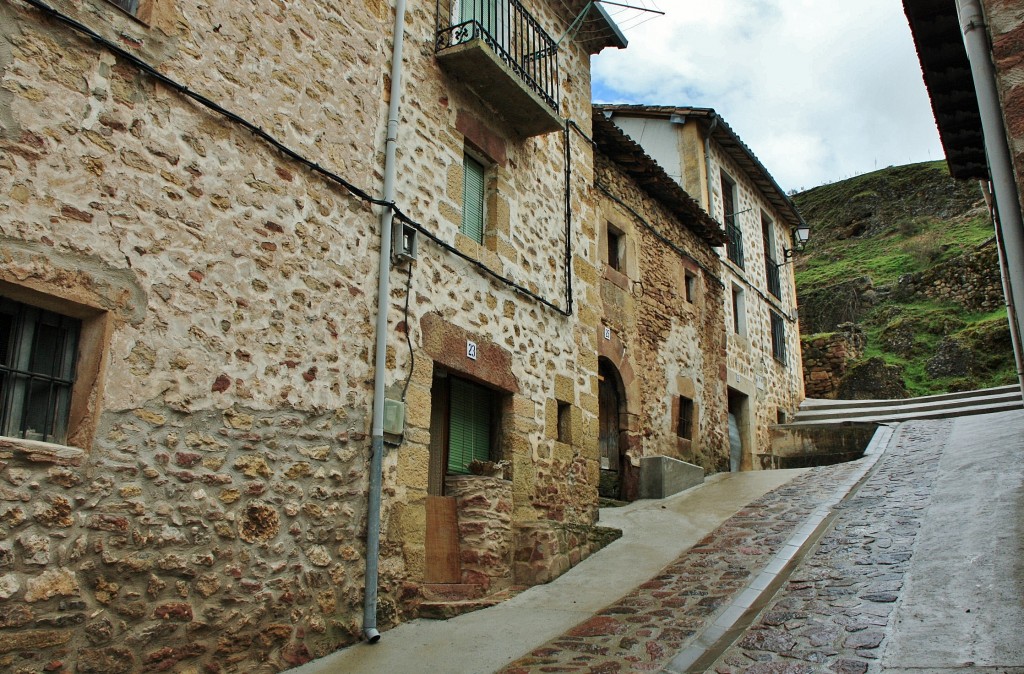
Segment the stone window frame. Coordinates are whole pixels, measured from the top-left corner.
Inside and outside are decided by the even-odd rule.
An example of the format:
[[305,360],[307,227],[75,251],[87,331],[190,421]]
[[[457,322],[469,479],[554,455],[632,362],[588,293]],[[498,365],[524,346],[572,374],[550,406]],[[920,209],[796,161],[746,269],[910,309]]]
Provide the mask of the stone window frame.
[[[598,258],[602,264],[604,278],[627,291],[632,291],[632,283],[639,278],[638,252],[636,248],[637,235],[632,220],[612,205],[607,205],[603,214],[603,224],[600,228],[598,236]],[[613,268],[609,263],[609,245],[615,238],[610,239],[609,234],[615,234],[619,245],[618,256],[619,268]]]
[[91,448],[101,409],[103,379],[109,354],[108,350],[113,322],[110,312],[97,305],[83,303],[82,298],[62,289],[45,285],[40,289],[0,280],[0,295],[17,302],[78,320],[80,325],[75,363],[75,377],[72,385],[66,435],[62,443],[42,442],[4,436],[5,441],[32,446],[41,445],[73,447],[87,451]]
[[732,283],[731,298],[733,329],[733,334],[742,337],[747,337],[747,311],[745,294],[745,290],[741,286]]
[[690,304],[697,304],[700,294],[699,276],[694,270],[684,267],[683,272],[683,291],[685,301]]

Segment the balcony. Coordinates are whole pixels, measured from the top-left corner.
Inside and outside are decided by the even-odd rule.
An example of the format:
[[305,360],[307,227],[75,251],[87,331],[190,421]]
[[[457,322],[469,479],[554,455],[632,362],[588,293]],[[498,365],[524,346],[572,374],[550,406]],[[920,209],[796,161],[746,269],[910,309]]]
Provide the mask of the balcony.
[[727,255],[728,259],[742,269],[744,266],[744,257],[742,232],[734,223],[732,217],[727,217],[725,230],[727,238],[726,245]]
[[464,83],[498,111],[513,128],[525,138],[563,129],[564,121],[559,115],[558,45],[517,0],[437,0],[436,54],[441,67]]

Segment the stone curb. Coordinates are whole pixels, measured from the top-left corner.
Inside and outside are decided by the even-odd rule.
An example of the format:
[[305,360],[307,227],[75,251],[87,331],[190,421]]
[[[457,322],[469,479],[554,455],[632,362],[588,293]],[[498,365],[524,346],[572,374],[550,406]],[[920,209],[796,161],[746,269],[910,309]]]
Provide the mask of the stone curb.
[[851,495],[868,476],[888,447],[895,430],[894,425],[880,425],[865,450],[861,466],[837,487],[831,498],[815,508],[758,575],[756,576],[725,605],[690,645],[678,653],[661,671],[673,674],[683,674],[687,672],[701,672],[733,642],[774,594],[792,571],[794,561],[813,544],[830,524],[834,507]]

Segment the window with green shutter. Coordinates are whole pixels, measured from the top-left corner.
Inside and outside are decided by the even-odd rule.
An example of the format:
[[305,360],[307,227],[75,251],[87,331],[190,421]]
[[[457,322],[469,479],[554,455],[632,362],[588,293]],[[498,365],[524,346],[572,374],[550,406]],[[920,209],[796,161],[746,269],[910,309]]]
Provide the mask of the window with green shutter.
[[492,398],[493,394],[489,389],[456,377],[450,377],[448,473],[465,474],[469,472],[468,466],[474,460],[487,461],[491,459],[490,445],[491,441]]
[[460,230],[466,235],[479,243],[483,243],[484,217],[485,166],[467,154],[464,157],[463,188],[463,209]]

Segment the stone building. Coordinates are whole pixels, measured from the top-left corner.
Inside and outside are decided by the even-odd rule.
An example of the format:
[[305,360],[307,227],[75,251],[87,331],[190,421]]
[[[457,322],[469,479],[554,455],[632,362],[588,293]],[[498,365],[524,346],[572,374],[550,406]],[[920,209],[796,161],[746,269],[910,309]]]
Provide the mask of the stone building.
[[[600,9],[579,0],[492,3],[458,8],[414,0],[403,15],[404,57],[394,70],[390,3],[265,3],[244,12],[227,0],[79,0],[51,6],[40,0],[0,2],[0,254],[0,671],[278,671],[357,640],[370,618],[385,628],[428,604],[493,594],[511,585],[547,581],[592,551],[598,484],[600,272],[591,124],[589,55],[624,40]],[[377,529],[371,455],[382,438],[379,557],[367,540]],[[395,219],[395,264],[380,273],[383,211]],[[385,289],[383,358],[375,358],[380,288]],[[378,382],[386,421],[379,436],[371,421]],[[385,207],[390,175],[397,211]],[[400,113],[389,121],[393,84]]]
[[795,207],[761,163],[722,118],[713,109],[635,105],[606,105],[595,108],[641,145],[688,193],[696,195],[705,211],[726,227],[726,245],[718,250],[721,260],[727,333],[725,378],[727,382],[728,416],[725,422],[732,470],[760,468],[760,453],[767,453],[770,443],[769,426],[783,422],[795,412],[804,395],[794,275],[790,260],[795,247],[795,230],[805,224]]
[[957,179],[978,179],[991,205],[999,251],[999,261],[1020,383],[1024,389],[1024,189],[1024,19],[1015,0],[959,0],[950,3],[937,0],[904,0],[903,4],[915,44],[951,175]]
[[649,459],[666,457],[697,465],[709,473],[730,469],[726,420],[724,286],[720,263],[713,247],[725,243],[724,231],[642,148],[598,112],[592,121],[598,153],[594,185],[599,207],[597,240],[600,269],[601,329],[599,333],[599,434],[603,495],[631,500],[639,495],[641,472],[656,470]]

